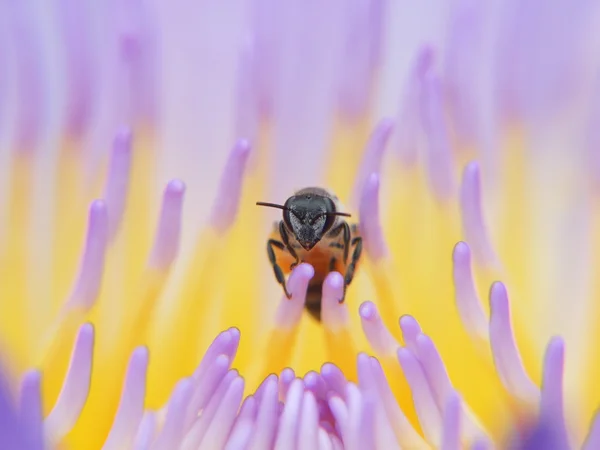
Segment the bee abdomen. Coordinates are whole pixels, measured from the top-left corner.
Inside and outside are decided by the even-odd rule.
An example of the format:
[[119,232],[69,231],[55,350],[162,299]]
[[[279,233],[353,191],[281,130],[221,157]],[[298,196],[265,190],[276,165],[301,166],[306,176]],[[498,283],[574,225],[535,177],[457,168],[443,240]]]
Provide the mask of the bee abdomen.
[[322,281],[318,281],[309,284],[306,295],[305,306],[307,310],[312,317],[319,322],[321,321],[321,312],[322,290]]

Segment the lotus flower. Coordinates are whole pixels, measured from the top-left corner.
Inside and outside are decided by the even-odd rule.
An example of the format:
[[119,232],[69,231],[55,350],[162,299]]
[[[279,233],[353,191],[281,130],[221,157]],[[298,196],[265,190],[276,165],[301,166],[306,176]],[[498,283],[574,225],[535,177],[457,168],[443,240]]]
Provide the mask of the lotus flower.
[[[598,264],[598,127],[600,91],[597,28],[600,11],[595,2],[493,2],[409,3],[359,0],[280,2],[274,0],[85,2],[61,0],[44,4],[28,1],[0,3],[0,296],[1,305],[0,440],[2,448],[271,449],[513,448],[532,449],[600,448],[600,421],[593,416],[598,403],[597,323],[600,287],[594,274]],[[256,207],[256,201],[284,202],[296,189],[315,185],[334,190],[359,226],[365,248],[358,271],[342,304],[343,276],[331,271],[322,286],[322,322],[314,321],[303,309],[314,267],[302,262],[288,278],[289,301],[275,280],[264,248],[277,212]]]

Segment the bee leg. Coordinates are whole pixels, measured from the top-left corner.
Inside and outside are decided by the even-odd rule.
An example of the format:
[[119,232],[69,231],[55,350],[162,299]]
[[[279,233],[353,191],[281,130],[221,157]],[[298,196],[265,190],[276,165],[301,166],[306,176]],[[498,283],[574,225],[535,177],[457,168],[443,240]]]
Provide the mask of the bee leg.
[[287,290],[285,277],[281,268],[277,263],[276,257],[274,252],[273,247],[277,247],[281,250],[284,250],[284,244],[278,241],[273,239],[269,239],[267,243],[267,249],[269,260],[273,268],[276,279],[278,283],[282,286],[284,293],[288,299],[291,299],[291,295]]
[[356,264],[360,258],[362,251],[362,237],[357,237],[352,240],[352,245],[354,245],[354,249],[351,261],[346,270],[344,281],[344,287],[343,296],[339,303],[342,303],[345,299],[346,289],[348,285],[352,282],[355,268]]
[[329,273],[330,272],[334,271],[337,260],[335,257],[332,257],[330,261],[329,269]]
[[295,260],[290,266],[290,270],[294,268],[300,263],[300,259],[294,249],[290,244],[288,235],[285,229],[283,221],[279,222],[279,230],[283,244],[288,251]]
[[347,222],[343,222],[343,234],[344,256],[344,264],[346,265],[348,264],[348,260],[350,243],[350,239],[351,233],[350,228]]

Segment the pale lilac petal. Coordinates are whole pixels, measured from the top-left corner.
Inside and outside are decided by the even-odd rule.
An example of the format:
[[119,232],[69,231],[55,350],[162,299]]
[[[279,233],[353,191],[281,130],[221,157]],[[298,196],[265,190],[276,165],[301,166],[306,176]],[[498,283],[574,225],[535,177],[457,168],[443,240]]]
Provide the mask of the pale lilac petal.
[[456,183],[453,170],[453,161],[447,127],[445,123],[442,101],[441,84],[439,77],[428,72],[423,78],[422,106],[421,117],[423,129],[426,136],[426,147],[425,158],[429,182],[435,197],[440,201],[444,201],[452,197],[455,193]]
[[443,422],[441,446],[441,450],[461,450],[461,400],[459,396],[455,391],[451,391],[447,398],[443,413]]
[[89,211],[88,228],[85,247],[80,265],[79,272],[76,282],[66,307],[78,308],[82,308],[86,310],[92,307],[98,296],[101,286],[107,242],[108,232],[108,221],[107,210],[105,202],[101,200],[97,200],[92,203]]
[[230,432],[235,422],[237,411],[242,401],[244,388],[244,381],[241,377],[237,377],[230,385],[224,396],[222,397],[217,410],[198,448],[207,450],[223,448],[226,442]]
[[295,267],[292,272],[287,283],[289,291],[293,297],[289,299],[283,294],[277,309],[275,317],[275,323],[278,328],[290,331],[295,329],[298,325],[302,316],[304,309],[307,289],[309,281],[314,277],[314,268],[309,264],[302,263]]
[[[196,449],[202,440],[216,413],[218,408],[231,384],[238,376],[238,371],[234,369],[228,371],[225,376],[220,378],[218,386],[210,391],[210,398],[206,406],[199,410],[194,411],[190,425],[184,428],[185,437],[181,446],[182,450]],[[188,412],[185,416],[189,416],[190,411],[188,406]]]
[[147,450],[151,447],[156,431],[157,426],[156,421],[157,423],[156,413],[152,411],[148,411],[144,413],[144,414],[136,435],[133,448],[136,450]]
[[48,442],[55,444],[71,430],[76,423],[86,402],[90,387],[93,355],[94,341],[94,328],[91,324],[87,323],[80,327],[71,357],[69,367],[62,388],[55,405],[45,420],[44,425],[45,435]]
[[226,375],[230,367],[232,361],[225,355],[219,355],[214,362],[208,369],[203,376],[193,381],[194,385],[194,390],[187,405],[187,411],[185,417],[184,430],[187,430],[197,419],[198,413],[205,408],[223,379]]
[[221,233],[226,232],[233,224],[237,215],[247,161],[250,153],[250,145],[248,141],[244,140],[240,140],[233,147],[223,170],[219,188],[212,210],[210,222],[214,229]]
[[108,209],[108,233],[109,241],[113,241],[117,233],[121,223],[127,200],[130,180],[132,153],[132,131],[128,128],[122,128],[116,135],[114,139],[111,157],[104,192],[104,196]]
[[600,410],[597,410],[595,414],[587,436],[583,445],[582,450],[592,450],[600,448]]
[[170,450],[179,446],[183,437],[184,429],[184,421],[187,405],[193,389],[192,381],[186,378],[179,381],[175,387],[169,400],[165,421],[161,431],[152,446],[152,450]]
[[364,251],[374,261],[379,261],[390,253],[384,237],[380,219],[379,200],[379,194],[380,178],[377,173],[371,173],[367,179],[360,197],[359,210],[360,231],[363,238]]
[[108,437],[104,445],[103,450],[118,449],[130,446],[136,437],[137,431],[144,414],[144,406],[146,391],[146,379],[149,355],[147,347],[138,347],[133,352],[129,362],[125,382],[118,409],[111,429]]
[[423,432],[428,442],[433,445],[438,445],[440,441],[441,431],[441,420],[440,411],[437,406],[421,365],[412,352],[405,348],[400,348],[397,353],[399,361],[401,365],[406,379],[411,389],[413,401]]
[[343,291],[344,281],[342,275],[337,272],[332,272],[328,274],[323,283],[322,302],[322,319],[323,325],[334,333],[341,330],[347,326],[349,322],[349,316],[348,309],[345,303],[339,303],[343,296]]
[[408,348],[416,354],[416,339],[421,332],[420,326],[416,320],[411,316],[409,315],[405,315],[400,318],[399,322],[402,332],[405,345]]
[[517,347],[512,329],[507,291],[503,283],[496,282],[491,286],[490,297],[491,314],[490,319],[490,343],[497,372],[504,386],[515,396],[527,402],[536,403],[539,397],[539,390],[526,373]]
[[473,338],[479,339],[487,341],[488,337],[488,321],[475,287],[471,266],[471,253],[468,245],[464,242],[458,242],[454,248],[453,255],[453,277],[455,292],[455,299],[457,308],[465,329],[470,333]]
[[400,160],[405,166],[411,166],[416,162],[422,133],[420,114],[422,107],[420,100],[421,96],[423,75],[430,70],[433,63],[433,48],[429,45],[425,45],[419,49],[416,55],[410,71],[408,81],[403,93],[392,139],[393,143],[393,147],[397,150]]
[[359,313],[361,320],[362,329],[371,347],[376,354],[381,355],[394,355],[399,345],[395,339],[384,324],[374,303],[368,301],[361,304],[359,309]]
[[343,398],[345,397],[347,380],[342,371],[338,367],[331,363],[325,363],[321,369],[321,375],[326,383],[328,390]]
[[170,267],[179,253],[183,199],[185,191],[185,184],[179,180],[172,180],[167,185],[164,191],[158,226],[149,260],[149,266],[160,269],[166,269]]
[[472,162],[465,167],[460,188],[460,199],[462,226],[465,239],[473,250],[475,260],[480,266],[493,268],[498,267],[498,261],[489,236],[483,215],[481,193],[480,169],[478,162]]
[[202,360],[192,375],[192,379],[195,384],[204,377],[218,357],[222,355],[227,357],[230,361],[234,359],[239,345],[240,335],[240,331],[236,328],[231,328],[220,333],[211,344],[204,354]]
[[[24,437],[27,442],[28,448],[37,449],[42,449],[44,440],[43,423],[43,416],[41,392],[41,373],[37,370],[30,370],[23,375],[21,383],[19,405],[19,419],[23,427],[27,432]],[[0,421],[4,420],[3,416]]]
[[265,381],[263,394],[260,403],[256,420],[256,424],[249,447],[252,450],[257,450],[268,449],[272,447],[275,437],[278,415],[278,381],[276,376],[270,375]]
[[380,173],[382,170],[382,163],[386,148],[393,129],[393,120],[388,118],[384,118],[377,123],[369,138],[359,167],[359,171],[354,184],[351,204],[356,205],[360,200],[366,187],[366,183],[373,173]]
[[275,450],[294,450],[296,447],[298,428],[302,407],[304,384],[302,379],[295,379],[291,384],[285,402],[282,414],[280,415],[275,446]]
[[318,426],[319,416],[317,408],[317,404],[314,395],[309,391],[305,391],[303,395],[299,424],[298,423],[297,449],[302,450],[317,449],[319,444],[318,439]]

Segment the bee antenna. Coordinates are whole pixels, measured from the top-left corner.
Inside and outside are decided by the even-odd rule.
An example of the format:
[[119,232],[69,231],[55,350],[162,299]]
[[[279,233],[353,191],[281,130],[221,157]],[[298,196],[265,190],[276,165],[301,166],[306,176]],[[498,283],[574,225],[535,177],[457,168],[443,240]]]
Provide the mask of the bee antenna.
[[263,206],[275,208],[283,210],[288,210],[288,208],[282,205],[272,203],[264,202],[256,202],[256,205],[261,206]]
[[329,212],[325,214],[328,216],[336,216],[351,217],[351,215],[350,213],[338,212]]

